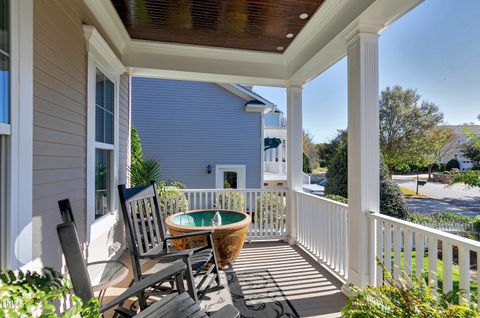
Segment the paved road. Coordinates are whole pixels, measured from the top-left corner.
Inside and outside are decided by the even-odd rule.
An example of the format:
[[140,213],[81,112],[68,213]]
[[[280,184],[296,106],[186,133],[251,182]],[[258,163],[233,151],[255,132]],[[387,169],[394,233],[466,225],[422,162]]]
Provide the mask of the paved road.
[[[421,212],[432,211],[447,211],[458,212],[470,216],[480,215],[480,189],[471,188],[460,184],[449,185],[433,182],[428,182],[425,186],[419,188],[419,192],[428,196],[430,198],[414,199],[407,199],[410,209]],[[394,176],[393,179],[398,184],[414,191],[416,190],[416,182],[415,177],[403,176]]]

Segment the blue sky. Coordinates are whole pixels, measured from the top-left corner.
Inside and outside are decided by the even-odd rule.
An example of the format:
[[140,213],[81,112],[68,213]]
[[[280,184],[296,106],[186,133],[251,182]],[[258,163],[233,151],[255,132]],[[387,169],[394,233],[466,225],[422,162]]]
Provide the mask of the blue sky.
[[[459,124],[473,121],[480,112],[480,0],[426,0],[381,33],[379,45],[379,55],[380,89],[398,84],[404,87],[417,89],[424,99],[436,103],[445,116],[445,121],[450,124]],[[304,87],[303,96],[303,126],[314,135],[316,142],[324,142],[335,136],[337,129],[346,128],[347,122],[347,62],[344,58]],[[282,110],[286,110],[286,94],[284,88],[258,87],[254,90],[278,105]]]

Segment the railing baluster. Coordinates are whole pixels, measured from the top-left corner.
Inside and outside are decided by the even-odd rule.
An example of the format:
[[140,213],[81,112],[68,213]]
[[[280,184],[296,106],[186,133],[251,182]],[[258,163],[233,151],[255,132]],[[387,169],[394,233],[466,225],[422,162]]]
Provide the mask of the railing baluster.
[[432,294],[436,294],[438,286],[437,269],[437,243],[438,245],[437,239],[433,237],[429,237],[428,240],[428,264],[429,274],[428,272],[429,281],[432,285]]
[[420,233],[416,232],[418,233],[415,233],[415,249],[416,267],[415,271],[417,277],[421,277],[423,273],[424,267],[424,235]]
[[385,221],[384,245],[384,263],[386,271],[390,272],[391,274],[391,240],[392,236],[391,231],[391,224]]
[[452,264],[453,260],[452,253],[452,244],[449,242],[443,239],[442,244],[442,259],[443,281],[443,292],[446,293],[452,290],[453,289],[452,270]]
[[410,277],[412,276],[412,232],[408,229],[404,229],[404,268],[403,268],[406,274]]
[[397,280],[401,275],[401,240],[402,230],[400,226],[398,225],[393,225],[394,235],[394,266],[393,270],[394,274],[394,278]]
[[469,274],[470,266],[470,259],[469,250],[460,244],[458,247],[459,267],[459,288],[465,292],[461,297],[461,302],[469,303],[470,299],[470,272]]

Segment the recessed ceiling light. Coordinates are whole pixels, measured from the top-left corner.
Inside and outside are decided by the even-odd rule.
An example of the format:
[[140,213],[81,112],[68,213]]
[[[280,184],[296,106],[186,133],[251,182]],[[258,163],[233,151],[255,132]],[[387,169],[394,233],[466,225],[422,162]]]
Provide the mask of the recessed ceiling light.
[[307,19],[309,15],[307,13],[302,13],[299,17],[301,18],[299,19],[305,20],[303,19]]
[[293,36],[293,33],[289,33],[285,36],[288,38],[293,38],[294,34]]
[[282,46],[278,46],[277,49],[279,51],[283,51],[284,49],[284,47]]

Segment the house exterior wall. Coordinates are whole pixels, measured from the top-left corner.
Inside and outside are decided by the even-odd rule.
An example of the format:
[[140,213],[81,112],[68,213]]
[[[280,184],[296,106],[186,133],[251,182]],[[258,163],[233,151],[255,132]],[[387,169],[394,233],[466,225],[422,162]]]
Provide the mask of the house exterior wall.
[[[86,206],[87,114],[87,48],[82,24],[98,25],[85,5],[83,1],[71,1],[57,0],[41,1],[35,0],[34,5],[34,50],[33,161],[33,258],[35,266],[51,266],[60,269],[62,260],[55,226],[61,222],[57,201],[66,198],[70,199],[79,234],[80,240],[85,242],[87,230]],[[125,168],[127,159],[128,129],[128,93],[129,77],[125,75],[121,77],[120,92],[120,134],[119,183],[126,180]],[[90,248],[96,248],[107,251],[111,241],[118,238],[100,236],[101,240],[90,243]],[[121,230],[118,225],[113,233]]]
[[474,135],[480,137],[480,125],[448,125],[444,127],[451,128],[455,133],[455,137],[452,142],[451,142],[444,147],[443,152],[444,153],[440,161],[441,163],[445,164],[452,159],[457,159],[460,165],[460,170],[464,171],[473,168],[474,162],[463,155],[463,147],[469,140],[466,133],[465,128],[468,128],[469,132]]
[[[163,179],[177,180],[182,182],[189,188],[215,188],[215,164],[246,164],[246,188],[261,188],[261,114],[257,112],[245,112],[246,101],[221,87],[211,83],[166,80],[147,78],[132,78],[132,124],[137,130],[141,139],[145,156],[156,159],[160,162]],[[212,174],[207,173],[207,165],[212,165]]]

